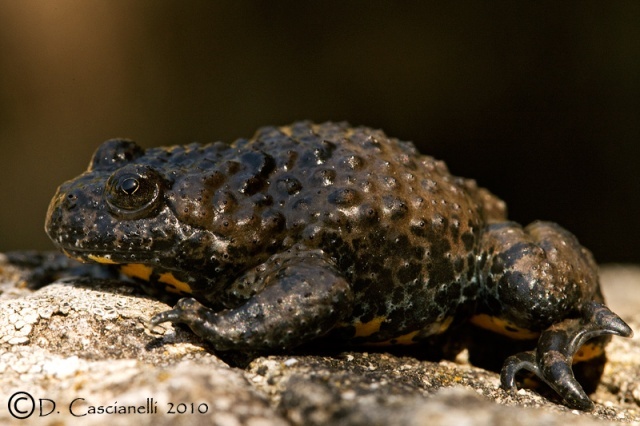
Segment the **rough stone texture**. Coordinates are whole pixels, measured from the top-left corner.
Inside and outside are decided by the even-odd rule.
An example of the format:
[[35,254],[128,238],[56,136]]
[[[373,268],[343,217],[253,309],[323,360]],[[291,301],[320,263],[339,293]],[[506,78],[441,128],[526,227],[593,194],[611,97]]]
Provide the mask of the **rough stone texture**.
[[[144,322],[155,312],[166,309],[166,305],[142,295],[136,288],[107,280],[66,279],[33,291],[24,286],[21,272],[0,259],[0,424],[25,424],[9,414],[10,397],[18,392],[28,392],[36,401],[35,417],[39,412],[38,398],[43,398],[43,415],[52,409],[51,400],[57,404],[54,412],[39,419],[39,424],[174,424],[190,424],[201,422],[223,425],[307,425],[330,424],[379,425],[448,425],[452,424],[499,425],[640,423],[640,344],[637,339],[614,338],[608,349],[609,360],[600,386],[592,397],[598,403],[593,413],[581,413],[553,403],[531,390],[521,390],[514,396],[499,389],[498,374],[469,365],[461,355],[456,363],[448,361],[430,362],[407,356],[367,352],[343,352],[331,356],[305,353],[259,357],[243,369],[229,366],[209,351],[207,345],[186,329],[165,325],[149,331]],[[634,329],[640,330],[640,303],[632,297],[640,283],[640,267],[611,266],[603,269],[603,286],[611,306],[627,320]],[[69,404],[76,399],[74,413],[85,414],[93,406],[139,407],[145,412],[148,402],[157,412],[150,414],[94,414],[78,418],[69,413]],[[18,401],[18,408],[27,410],[30,401]],[[174,411],[186,409],[185,414],[168,414],[172,402]]]

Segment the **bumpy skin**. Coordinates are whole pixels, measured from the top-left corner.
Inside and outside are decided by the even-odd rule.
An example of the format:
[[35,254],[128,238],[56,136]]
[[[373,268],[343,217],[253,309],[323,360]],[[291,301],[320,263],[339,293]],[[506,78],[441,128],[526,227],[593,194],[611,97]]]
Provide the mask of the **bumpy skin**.
[[601,355],[608,334],[631,335],[631,329],[603,305],[594,260],[572,235],[553,223],[537,222],[525,228],[506,220],[504,203],[471,180],[451,176],[443,162],[419,154],[411,143],[403,142],[366,127],[353,128],[346,124],[299,122],[287,127],[264,127],[250,140],[240,139],[230,145],[219,143],[146,149],[126,140],[108,140],[96,152],[86,173],[62,185],[50,204],[46,227],[49,236],[67,255],[81,260],[120,265],[121,272],[148,283],[152,292],[185,295],[172,310],[155,315],[152,324],[168,321],[185,323],[220,350],[283,350],[323,336],[358,344],[408,344],[445,332],[451,324],[465,318],[476,325],[521,340],[531,340],[534,350],[514,355],[506,361],[502,376],[503,387],[515,389],[515,375],[521,368],[535,372],[572,406],[587,409],[593,405],[572,374],[572,357],[587,359]]

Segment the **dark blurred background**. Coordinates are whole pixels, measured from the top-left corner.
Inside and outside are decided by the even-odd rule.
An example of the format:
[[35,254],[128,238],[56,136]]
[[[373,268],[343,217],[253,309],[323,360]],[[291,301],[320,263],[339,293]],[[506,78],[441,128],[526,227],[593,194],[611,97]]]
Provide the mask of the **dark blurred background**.
[[640,176],[640,1],[436,2],[373,1],[323,2],[264,1],[248,2],[113,0],[107,2],[22,0],[18,2],[2,1],[0,30],[0,251],[52,247],[42,229],[46,207],[58,184],[83,172],[94,149],[105,139],[118,136],[131,137],[144,146],[205,142],[251,136],[257,127],[268,124],[285,124],[298,119],[343,120],[384,129],[389,135],[416,142],[424,152],[445,160],[454,174],[471,177],[507,201],[512,219],[525,223],[535,219],[553,220],[573,231],[601,262],[640,262]]

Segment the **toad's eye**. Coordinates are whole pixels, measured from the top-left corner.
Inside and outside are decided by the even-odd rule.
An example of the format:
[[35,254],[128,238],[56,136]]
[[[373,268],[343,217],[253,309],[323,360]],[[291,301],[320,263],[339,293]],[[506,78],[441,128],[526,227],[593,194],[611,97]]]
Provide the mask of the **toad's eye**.
[[114,172],[108,181],[105,192],[106,201],[112,213],[119,217],[127,219],[134,219],[155,214],[160,205],[162,198],[162,178],[152,169],[147,167],[133,166],[128,166]]

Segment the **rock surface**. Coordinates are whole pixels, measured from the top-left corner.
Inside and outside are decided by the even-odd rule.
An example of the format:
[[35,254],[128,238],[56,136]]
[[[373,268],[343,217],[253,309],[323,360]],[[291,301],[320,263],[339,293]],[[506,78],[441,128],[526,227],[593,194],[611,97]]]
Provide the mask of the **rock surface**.
[[[572,411],[524,388],[514,396],[500,389],[498,374],[466,364],[462,355],[456,363],[448,361],[432,362],[381,352],[343,352],[331,355],[303,353],[257,357],[244,368],[229,366],[187,329],[166,324],[151,331],[145,325],[153,313],[166,309],[167,305],[149,298],[134,287],[115,281],[80,278],[65,279],[32,291],[23,283],[24,272],[0,260],[0,424],[25,424],[13,416],[39,417],[38,424],[150,424],[287,425],[350,424],[357,425],[491,425],[498,424],[521,425],[601,424],[625,422],[640,423],[640,342],[636,339],[614,338],[608,349],[609,361],[597,391],[592,396],[598,405],[592,413]],[[640,330],[640,302],[630,297],[640,285],[640,267],[608,266],[602,272],[604,290],[612,307],[636,330]]]

